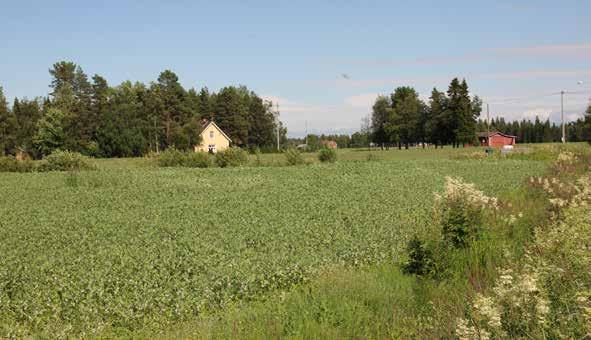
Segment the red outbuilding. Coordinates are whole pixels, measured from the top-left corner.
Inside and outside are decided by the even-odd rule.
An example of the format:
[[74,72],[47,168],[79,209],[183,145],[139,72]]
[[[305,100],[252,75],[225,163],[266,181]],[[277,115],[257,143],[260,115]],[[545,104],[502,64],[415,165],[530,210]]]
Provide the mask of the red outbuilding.
[[507,145],[515,145],[516,141],[516,136],[506,134],[499,132],[482,132],[478,134],[478,138],[481,146],[500,147]]

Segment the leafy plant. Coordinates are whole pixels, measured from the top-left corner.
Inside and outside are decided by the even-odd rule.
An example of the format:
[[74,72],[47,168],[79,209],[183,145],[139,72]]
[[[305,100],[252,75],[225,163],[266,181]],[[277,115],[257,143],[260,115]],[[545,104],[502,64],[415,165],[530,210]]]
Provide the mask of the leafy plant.
[[207,153],[201,152],[186,152],[182,165],[186,167],[199,168],[206,168],[211,166],[212,164],[211,156]]
[[27,159],[20,161],[11,156],[0,156],[0,172],[32,172],[36,170],[36,166],[34,161]]
[[434,268],[434,258],[431,250],[416,234],[408,241],[406,252],[407,252],[408,260],[402,265],[403,272],[409,274],[424,275],[431,273]]
[[52,153],[44,158],[41,163],[39,167],[39,171],[66,171],[89,170],[96,169],[90,162],[89,158],[79,153],[75,152],[67,151],[57,150]]
[[292,148],[286,150],[284,154],[288,165],[298,165],[303,164],[306,162],[305,161],[301,153],[301,152],[296,149]]
[[156,161],[159,167],[170,167],[183,166],[185,162],[186,158],[185,154],[181,151],[173,147],[169,147],[156,156]]
[[323,148],[319,150],[318,159],[322,162],[327,162],[332,163],[336,162],[337,158],[337,155],[336,150],[329,148]]
[[247,164],[248,160],[248,153],[240,148],[236,147],[232,147],[225,150],[216,153],[215,157],[215,161],[218,166],[223,168],[226,167],[234,167],[241,166]]

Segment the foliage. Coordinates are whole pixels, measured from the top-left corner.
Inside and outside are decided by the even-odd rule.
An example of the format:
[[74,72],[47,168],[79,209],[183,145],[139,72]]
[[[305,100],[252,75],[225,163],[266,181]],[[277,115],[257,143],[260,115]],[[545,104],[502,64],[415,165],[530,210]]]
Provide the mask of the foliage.
[[407,274],[422,275],[427,275],[432,273],[434,269],[434,258],[431,249],[416,234],[408,241],[406,252],[409,260],[402,265],[403,272]]
[[0,89],[0,147],[3,152],[14,153],[15,147],[21,147],[32,154],[35,144],[42,155],[47,155],[57,148],[66,149],[97,157],[121,157],[140,156],[150,151],[157,152],[172,146],[182,150],[189,150],[201,141],[199,134],[203,120],[215,119],[218,124],[237,146],[266,147],[276,144],[278,132],[281,142],[285,143],[286,130],[273,111],[273,105],[245,87],[228,86],[214,94],[204,87],[199,93],[194,89],[184,89],[177,75],[169,69],[161,72],[156,81],[149,84],[126,81],[112,88],[102,76],[95,75],[90,79],[78,64],[67,61],[61,61],[52,65],[49,71],[51,77],[50,96],[41,105],[41,100],[15,99],[13,110],[9,108]]
[[209,154],[204,152],[187,152],[184,161],[182,165],[186,167],[199,168],[206,168],[212,166],[212,160]]
[[333,163],[337,161],[337,154],[336,150],[329,148],[326,147],[319,150],[318,155],[318,159],[322,162],[326,162]]
[[159,154],[151,154],[151,158],[155,160],[157,165],[161,167],[181,167],[204,168],[210,167],[212,164],[211,156],[207,153],[201,152],[194,152],[190,151],[186,152],[181,151],[173,147],[172,146]]
[[494,210],[498,209],[497,198],[486,196],[483,192],[476,189],[473,184],[464,183],[463,180],[447,177],[444,192],[435,196],[434,215],[434,222],[441,227],[444,241],[448,242],[455,247],[465,247],[477,238],[483,222],[483,213],[487,210]]
[[286,150],[284,154],[288,165],[298,165],[303,164],[306,162],[305,161],[301,153],[301,152],[296,149],[292,148],[290,148]]
[[[523,261],[511,264],[501,269],[494,287],[487,294],[478,294],[467,318],[459,318],[455,333],[461,338],[485,337],[506,338],[585,338],[591,334],[591,256],[588,248],[591,241],[591,176],[587,173],[575,182],[570,178],[570,183],[561,183],[557,187],[572,185],[576,187],[566,202],[562,204],[560,218],[554,220],[550,226],[536,227],[534,242],[528,247]],[[557,199],[562,200],[549,185],[544,185],[551,203]],[[563,156],[558,162],[564,162],[567,157],[572,161],[572,156]]]
[[229,167],[236,167],[246,165],[248,161],[248,153],[242,149],[237,147],[232,147],[225,150],[215,153],[215,161],[218,166],[222,168]]
[[437,145],[443,145],[451,142],[456,147],[461,144],[474,143],[476,136],[476,123],[481,111],[482,103],[477,96],[471,97],[466,81],[455,78],[451,81],[446,95],[433,88],[429,107],[421,101],[418,94],[413,88],[404,86],[396,88],[390,97],[380,96],[375,101],[372,114],[372,140],[380,146],[392,144],[403,145],[407,148],[412,144],[431,142]]
[[16,160],[13,156],[0,156],[0,172],[32,172],[36,170],[36,166],[34,161],[28,159],[20,161]]
[[70,171],[87,170],[91,170],[95,168],[91,163],[89,158],[79,153],[75,152],[67,151],[57,150],[52,153],[44,158],[41,162],[39,166],[39,171]]
[[[529,175],[540,175],[545,164],[534,161],[508,160],[499,163],[496,168],[505,175],[494,179],[480,162],[437,159],[432,155],[427,159],[384,160],[377,162],[339,162],[330,167],[254,167],[227,171],[223,169],[209,169],[196,176],[194,170],[179,168],[162,170],[148,167],[119,168],[72,173],[0,174],[0,185],[3,189],[0,207],[0,329],[2,336],[91,337],[107,333],[112,336],[144,328],[158,331],[245,301],[253,301],[275,290],[283,290],[310,280],[327,265],[363,266],[396,261],[402,254],[406,241],[415,230],[431,220],[432,191],[443,184],[442,174],[454,175],[476,183],[488,193],[497,194],[522,183]],[[382,301],[390,316],[395,300],[379,299],[379,291],[361,289],[371,301]],[[316,310],[324,319],[333,317],[318,305]],[[363,159],[364,153],[350,151]],[[100,165],[108,160],[95,160]],[[362,286],[365,282],[352,280]]]
[[0,86],[0,157],[7,153],[13,152],[16,146],[17,138],[15,134],[17,126],[17,121],[15,116],[13,112],[9,109],[8,104],[3,92],[3,88]]
[[169,167],[182,166],[185,162],[185,153],[173,147],[171,147],[156,155],[156,161],[159,167]]
[[64,146],[66,142],[66,136],[64,130],[64,121],[65,117],[62,111],[55,109],[50,109],[47,114],[40,119],[37,124],[37,133],[34,138],[34,144],[42,155],[48,155]]

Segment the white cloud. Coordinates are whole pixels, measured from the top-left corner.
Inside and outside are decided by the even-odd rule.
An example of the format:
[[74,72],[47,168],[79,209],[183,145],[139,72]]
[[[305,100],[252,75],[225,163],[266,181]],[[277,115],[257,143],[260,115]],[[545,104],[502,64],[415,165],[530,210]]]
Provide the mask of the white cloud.
[[353,108],[362,108],[366,110],[372,106],[378,96],[378,94],[374,94],[370,93],[368,94],[364,94],[356,95],[345,98],[344,103],[345,105],[350,107]]
[[537,116],[540,120],[544,121],[551,117],[550,116],[552,111],[552,109],[546,108],[537,108],[535,109],[526,111],[521,114],[521,118],[529,119],[530,120],[534,120]]

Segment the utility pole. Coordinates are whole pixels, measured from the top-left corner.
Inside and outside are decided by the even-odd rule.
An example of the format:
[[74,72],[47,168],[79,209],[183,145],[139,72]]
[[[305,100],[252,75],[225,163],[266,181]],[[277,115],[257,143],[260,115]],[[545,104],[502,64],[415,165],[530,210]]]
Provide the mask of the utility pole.
[[280,135],[279,117],[279,105],[277,101],[276,106],[276,135],[277,147],[277,151],[281,150],[280,149]]
[[487,143],[488,145],[489,144],[490,130],[490,126],[489,109],[489,105],[487,102],[486,106],[487,104]]
[[564,96],[565,92],[563,89],[561,92],[561,113],[562,131],[562,143],[566,143],[565,123],[564,120],[564,106],[563,104],[564,100]]

